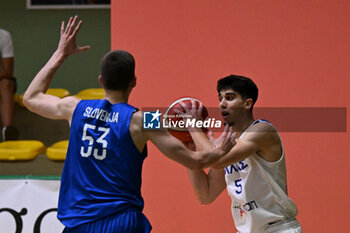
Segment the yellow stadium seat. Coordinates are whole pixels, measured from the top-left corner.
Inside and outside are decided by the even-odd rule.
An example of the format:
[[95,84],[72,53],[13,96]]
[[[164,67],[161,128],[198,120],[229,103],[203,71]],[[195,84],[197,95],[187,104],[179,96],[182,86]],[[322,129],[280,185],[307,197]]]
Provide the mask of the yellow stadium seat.
[[42,154],[45,152],[45,146],[41,141],[33,140],[18,140],[16,141],[5,141],[0,143],[0,160],[8,160],[12,161],[19,160],[30,160],[34,159],[37,155]]
[[21,106],[24,107],[23,100],[23,94],[19,95],[17,99],[17,103]]
[[65,160],[66,156],[66,154],[68,146],[68,140],[65,140],[54,143],[52,146],[51,146],[47,148],[46,153],[46,155],[49,159],[54,160]]
[[92,99],[103,99],[105,94],[105,93],[104,89],[100,88],[89,88],[91,89],[86,89],[79,92],[75,95],[77,97],[81,99],[91,100]]
[[53,95],[59,97],[59,98],[63,98],[71,95],[69,91],[67,89],[61,88],[49,88],[46,93],[47,94]]
[[17,102],[19,101],[19,95],[18,94],[14,94],[14,101]]

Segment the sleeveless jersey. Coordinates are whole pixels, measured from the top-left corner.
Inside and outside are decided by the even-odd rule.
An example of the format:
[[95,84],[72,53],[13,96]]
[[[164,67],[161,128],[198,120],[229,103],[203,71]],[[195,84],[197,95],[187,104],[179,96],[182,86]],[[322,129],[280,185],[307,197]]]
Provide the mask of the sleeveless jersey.
[[147,147],[145,147],[144,153],[140,153],[134,144],[129,131],[129,126],[131,118],[135,108],[125,103],[121,103],[113,105],[106,100],[81,100],[75,108],[71,124],[69,143],[66,159],[62,175],[57,217],[66,227],[74,227],[89,222],[129,209],[134,209],[142,211],[144,204],[141,194],[141,177],[143,161],[147,155]]
[[[297,215],[298,211],[296,206],[292,200],[288,198],[287,193],[286,172],[285,157],[282,143],[281,141],[282,151],[282,156],[277,162],[268,162],[255,153],[249,156],[245,159],[229,166],[225,167],[225,178],[227,185],[227,189],[232,201],[231,209],[235,224],[237,230],[242,233],[260,233],[267,232],[269,226],[273,223],[288,219],[292,219]],[[270,123],[264,120],[257,120],[252,125],[263,121],[271,125]],[[245,135],[246,131],[239,137],[241,138]]]

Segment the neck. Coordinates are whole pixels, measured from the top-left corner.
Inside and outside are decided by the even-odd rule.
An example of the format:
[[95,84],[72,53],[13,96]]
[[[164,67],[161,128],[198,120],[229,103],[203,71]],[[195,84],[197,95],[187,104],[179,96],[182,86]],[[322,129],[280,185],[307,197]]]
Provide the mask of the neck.
[[121,103],[126,103],[128,102],[129,94],[127,91],[119,91],[109,90],[105,90],[105,94],[104,98],[107,100],[112,104]]
[[233,131],[236,132],[236,138],[237,138],[252,124],[255,120],[252,114],[250,112],[247,116],[243,117],[236,121],[235,122],[233,126]]

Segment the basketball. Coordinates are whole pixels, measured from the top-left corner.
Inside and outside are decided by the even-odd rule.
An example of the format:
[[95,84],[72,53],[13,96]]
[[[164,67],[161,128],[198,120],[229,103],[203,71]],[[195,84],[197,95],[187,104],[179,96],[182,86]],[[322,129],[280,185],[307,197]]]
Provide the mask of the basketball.
[[[197,99],[189,97],[184,97],[186,98],[181,98],[173,102],[167,109],[164,115],[164,119],[167,124],[167,128],[169,133],[184,143],[194,142],[193,141],[190,134],[185,126],[187,125],[185,124],[181,124],[185,121],[184,120],[177,112],[178,111],[183,112],[185,111],[183,107],[179,104],[179,102],[183,102],[190,110],[192,107],[191,99],[195,101],[197,109],[200,105],[200,101]],[[208,116],[209,115],[207,110],[203,104],[202,115],[202,120],[205,120]],[[207,132],[209,130],[206,128],[202,127],[203,132]]]

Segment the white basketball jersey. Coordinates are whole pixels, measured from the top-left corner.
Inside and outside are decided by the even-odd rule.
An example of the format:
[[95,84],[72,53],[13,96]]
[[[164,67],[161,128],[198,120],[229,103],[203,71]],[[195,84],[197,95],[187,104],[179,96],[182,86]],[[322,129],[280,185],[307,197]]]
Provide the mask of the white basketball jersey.
[[[237,230],[242,233],[260,233],[267,232],[270,225],[275,222],[282,221],[286,219],[292,219],[297,215],[298,211],[296,206],[292,200],[288,198],[287,193],[285,155],[282,144],[282,156],[277,162],[268,162],[256,154],[252,154],[245,159],[229,166],[225,167],[225,177],[228,193],[232,200],[232,209],[231,209],[235,224]],[[256,120],[251,126],[262,121],[271,124],[264,120]],[[240,137],[241,139],[245,134],[246,130]]]

